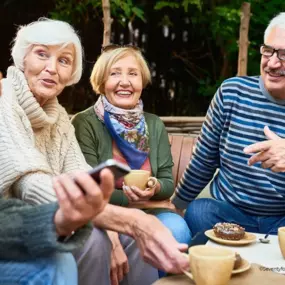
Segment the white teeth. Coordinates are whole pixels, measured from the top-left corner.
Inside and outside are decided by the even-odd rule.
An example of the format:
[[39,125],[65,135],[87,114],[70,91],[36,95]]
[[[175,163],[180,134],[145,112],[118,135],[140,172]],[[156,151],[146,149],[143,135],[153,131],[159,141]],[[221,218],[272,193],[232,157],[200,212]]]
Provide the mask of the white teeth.
[[118,92],[117,93],[117,94],[122,95],[131,95],[131,92],[127,91],[120,91]]

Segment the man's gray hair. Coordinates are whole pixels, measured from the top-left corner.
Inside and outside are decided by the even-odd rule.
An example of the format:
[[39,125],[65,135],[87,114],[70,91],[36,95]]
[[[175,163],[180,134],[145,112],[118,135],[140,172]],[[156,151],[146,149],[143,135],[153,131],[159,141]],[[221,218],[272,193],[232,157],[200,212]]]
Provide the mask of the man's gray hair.
[[269,35],[271,31],[274,27],[278,27],[284,29],[285,29],[285,12],[281,12],[283,13],[280,13],[272,19],[271,20],[265,31],[264,36],[264,43],[265,43],[267,38]]
[[79,37],[72,26],[65,22],[57,20],[53,20],[46,18],[40,18],[39,20],[31,23],[25,26],[20,26],[12,45],[12,56],[15,66],[24,71],[24,61],[25,57],[33,45],[61,45],[64,47],[69,44],[73,44],[75,49],[75,57],[73,69],[73,73],[71,79],[68,83],[67,86],[77,83],[80,79],[82,74],[82,70],[83,50]]

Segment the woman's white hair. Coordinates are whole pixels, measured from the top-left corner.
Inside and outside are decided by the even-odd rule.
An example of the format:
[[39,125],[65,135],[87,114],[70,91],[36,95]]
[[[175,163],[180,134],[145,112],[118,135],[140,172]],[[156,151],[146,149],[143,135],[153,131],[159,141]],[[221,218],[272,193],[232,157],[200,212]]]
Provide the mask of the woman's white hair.
[[277,27],[283,29],[285,29],[285,12],[281,12],[283,13],[280,13],[271,20],[264,33],[264,42],[265,44],[266,40],[270,33],[273,28]]
[[69,44],[73,44],[75,48],[75,57],[73,69],[73,73],[71,79],[68,83],[67,86],[77,83],[80,79],[82,74],[82,70],[83,50],[79,37],[72,26],[65,22],[57,20],[53,20],[46,18],[40,18],[39,20],[31,23],[25,26],[20,26],[20,27],[13,42],[12,51],[12,56],[15,66],[24,71],[24,61],[25,57],[29,51],[32,46],[37,44],[50,46],[51,45],[62,45],[63,47]]

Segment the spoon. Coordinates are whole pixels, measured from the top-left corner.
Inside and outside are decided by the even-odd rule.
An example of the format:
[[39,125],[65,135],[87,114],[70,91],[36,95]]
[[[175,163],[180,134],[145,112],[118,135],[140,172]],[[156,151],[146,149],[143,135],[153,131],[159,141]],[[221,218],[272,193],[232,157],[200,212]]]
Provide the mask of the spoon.
[[268,239],[269,233],[268,233],[263,237],[265,238],[259,238],[259,239],[261,243],[267,243],[265,244],[270,243],[270,239]]

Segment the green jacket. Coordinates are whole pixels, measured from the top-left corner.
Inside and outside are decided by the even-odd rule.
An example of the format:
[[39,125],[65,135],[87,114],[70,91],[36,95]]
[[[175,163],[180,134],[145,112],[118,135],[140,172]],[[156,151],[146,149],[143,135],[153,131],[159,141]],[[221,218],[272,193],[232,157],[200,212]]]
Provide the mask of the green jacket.
[[77,248],[82,247],[89,236],[91,232],[92,228],[90,224],[76,231],[74,235],[66,242],[58,242],[54,221],[54,216],[58,208],[57,203],[44,204],[34,206],[17,199],[6,199],[0,198],[0,259],[9,260],[26,260],[29,258],[49,256],[51,254],[57,251],[72,251]]
[[[149,155],[152,172],[152,175],[158,179],[161,185],[161,189],[160,192],[153,196],[150,200],[164,200],[171,197],[174,191],[174,185],[172,173],[172,168],[173,164],[168,136],[163,123],[158,116],[146,112],[144,113],[149,132],[150,144],[150,151]],[[104,124],[99,120],[92,106],[84,111],[75,115],[72,121],[74,126],[77,139],[88,164],[93,167],[106,160],[113,157],[112,150],[112,139]],[[110,203],[122,206],[127,206],[129,202],[121,189],[116,189],[111,198]]]

